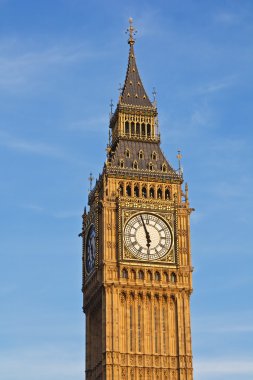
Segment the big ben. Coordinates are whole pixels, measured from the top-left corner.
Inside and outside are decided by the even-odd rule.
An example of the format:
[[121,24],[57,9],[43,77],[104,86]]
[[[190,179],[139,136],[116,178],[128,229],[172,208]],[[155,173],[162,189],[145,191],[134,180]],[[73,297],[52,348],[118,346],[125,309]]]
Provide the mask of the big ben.
[[101,173],[88,197],[89,210],[84,212],[82,233],[83,245],[83,309],[86,315],[86,380],[193,380],[190,316],[190,297],[192,290],[192,273],[189,218],[192,210],[188,200],[188,185],[183,186],[182,171],[173,169],[161,149],[156,103],[151,101],[143,86],[137,67],[134,49],[135,40],[132,19],[130,19],[128,44],[129,52],[126,76],[116,109],[111,115],[109,128],[110,134],[106,160]]

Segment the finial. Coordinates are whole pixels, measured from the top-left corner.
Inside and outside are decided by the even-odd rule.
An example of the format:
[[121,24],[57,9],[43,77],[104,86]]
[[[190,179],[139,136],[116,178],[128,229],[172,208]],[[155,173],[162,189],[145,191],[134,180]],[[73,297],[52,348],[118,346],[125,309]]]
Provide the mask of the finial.
[[178,150],[178,153],[176,157],[177,157],[179,166],[178,171],[181,176],[183,173],[182,166],[181,168],[181,163],[182,155],[180,150]]
[[113,113],[113,109],[114,105],[112,100],[111,98],[110,105],[110,117],[111,117]]
[[123,89],[122,84],[120,82],[119,85],[118,91],[121,93]]
[[157,93],[155,87],[153,87],[152,96],[153,94],[153,103],[152,101],[153,105],[154,106],[156,107],[156,97]]
[[153,87],[153,92],[152,93],[153,97],[153,101],[156,101],[156,97],[157,93],[155,87]]
[[133,19],[131,16],[129,19],[129,27],[126,32],[127,33],[129,33],[129,37],[128,42],[131,46],[132,45],[136,42],[135,41],[134,37],[137,32],[138,31],[134,28],[133,23]]
[[185,201],[188,202],[188,185],[189,184],[185,183]]
[[90,183],[90,192],[92,190],[92,186],[94,178],[92,175],[92,173],[90,173],[90,175],[88,179]]

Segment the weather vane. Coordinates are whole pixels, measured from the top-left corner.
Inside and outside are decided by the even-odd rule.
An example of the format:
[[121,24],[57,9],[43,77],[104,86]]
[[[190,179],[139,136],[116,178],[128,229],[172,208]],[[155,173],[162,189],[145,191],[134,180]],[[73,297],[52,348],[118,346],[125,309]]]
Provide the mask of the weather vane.
[[88,179],[90,183],[90,190],[91,192],[92,188],[94,177],[93,178],[92,173],[90,173],[90,175]]
[[134,36],[136,35],[137,31],[134,27],[133,24],[133,19],[131,16],[129,19],[129,27],[126,32],[127,34],[128,32],[129,36],[128,43],[131,45],[133,45],[135,42]]

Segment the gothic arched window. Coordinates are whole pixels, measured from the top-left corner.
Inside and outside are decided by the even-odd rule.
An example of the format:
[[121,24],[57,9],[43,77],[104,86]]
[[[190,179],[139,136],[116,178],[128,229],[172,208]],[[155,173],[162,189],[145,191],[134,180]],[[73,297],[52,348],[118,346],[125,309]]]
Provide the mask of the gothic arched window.
[[168,199],[166,200],[170,199],[170,191],[171,190],[167,189],[165,191],[165,199]]
[[135,123],[133,122],[131,122],[131,134],[132,136],[135,135]]
[[160,200],[162,197],[162,189],[160,188],[158,188],[157,192],[157,196]]
[[160,273],[159,272],[155,272],[155,279],[156,281],[160,281]]
[[140,187],[136,186],[134,188],[134,195],[137,197],[139,197],[139,188]]
[[133,167],[134,169],[138,169],[138,165],[137,161],[134,161],[133,163]]
[[151,157],[152,157],[153,160],[157,160],[157,153],[155,152],[153,152]]
[[129,134],[129,123],[127,120],[125,123],[125,134]]
[[150,198],[154,198],[154,189],[152,186],[149,191],[149,194]]
[[127,279],[128,277],[128,273],[126,269],[124,268],[122,271],[122,278],[123,278]]
[[140,136],[140,123],[136,123],[136,135],[139,136]]
[[143,186],[142,189],[142,197],[146,198],[147,196],[147,190],[145,186]]
[[121,183],[119,186],[119,193],[122,197],[123,193],[123,186]]
[[139,159],[143,159],[143,151],[141,149],[139,152]]
[[127,184],[126,191],[127,196],[131,196],[131,187],[132,186],[128,185]]
[[130,153],[129,149],[126,149],[125,154],[128,159],[130,157]]
[[150,124],[147,124],[147,136],[150,137],[151,133],[151,128]]
[[144,278],[144,273],[141,269],[138,273],[138,278],[141,280],[145,279]]
[[145,125],[143,122],[141,125],[141,135],[144,137],[146,134],[146,130]]
[[171,273],[171,281],[172,283],[176,283],[177,279],[176,275],[173,271],[173,273]]

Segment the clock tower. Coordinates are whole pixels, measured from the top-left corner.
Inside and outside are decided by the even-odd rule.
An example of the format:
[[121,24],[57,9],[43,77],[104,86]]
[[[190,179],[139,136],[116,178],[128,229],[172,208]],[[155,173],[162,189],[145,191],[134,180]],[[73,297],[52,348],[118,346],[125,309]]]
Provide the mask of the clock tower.
[[86,380],[193,380],[190,315],[190,297],[192,290],[192,267],[191,262],[189,217],[192,210],[189,205],[187,183],[182,191],[183,179],[181,170],[174,170],[161,150],[158,128],[156,102],[151,102],[144,88],[137,68],[134,50],[134,28],[130,18],[129,35],[129,56],[126,76],[116,109],[110,119],[110,139],[107,149],[107,158],[101,174],[89,194],[89,212],[84,211],[82,235],[83,241],[83,309],[86,315]]

